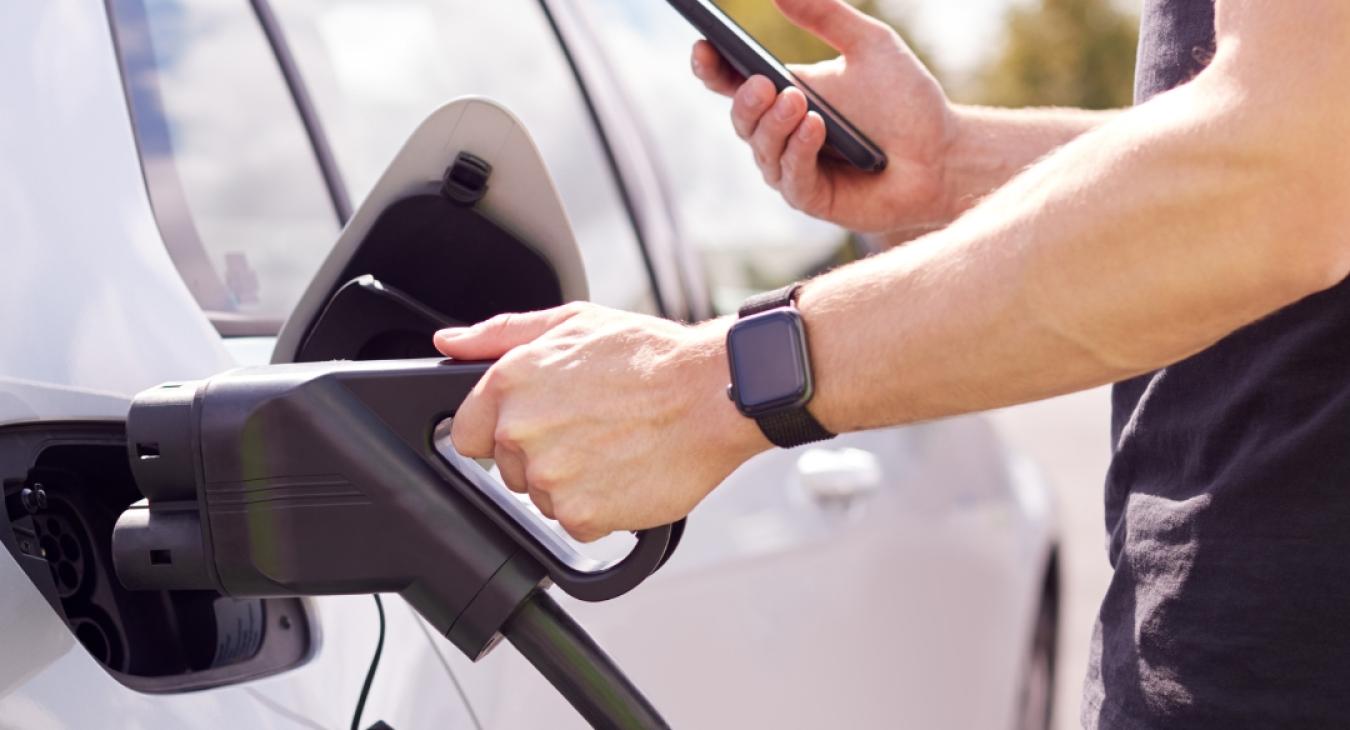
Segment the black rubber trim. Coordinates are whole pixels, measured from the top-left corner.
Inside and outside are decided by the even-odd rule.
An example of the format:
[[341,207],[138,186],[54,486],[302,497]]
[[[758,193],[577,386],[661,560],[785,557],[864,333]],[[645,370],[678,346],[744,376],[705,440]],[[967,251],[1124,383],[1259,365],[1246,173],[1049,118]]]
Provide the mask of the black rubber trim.
[[319,116],[280,26],[268,0],[249,0],[274,55],[311,144],[314,155],[323,177],[340,226],[344,226],[353,214],[353,208],[345,182],[342,176],[331,145],[320,121]]
[[631,193],[612,144],[605,130],[605,124],[567,40],[555,17],[548,0],[538,0],[538,4],[546,18],[572,73],[595,129],[638,243],[659,314],[663,317],[670,317],[672,313],[668,309],[648,246],[641,215]]

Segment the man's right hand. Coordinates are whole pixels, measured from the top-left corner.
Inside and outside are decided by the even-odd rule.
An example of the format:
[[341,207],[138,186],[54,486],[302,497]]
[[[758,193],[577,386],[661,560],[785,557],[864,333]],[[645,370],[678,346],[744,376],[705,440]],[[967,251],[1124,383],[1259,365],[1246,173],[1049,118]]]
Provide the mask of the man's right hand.
[[804,94],[792,87],[778,95],[771,81],[761,76],[743,80],[706,41],[699,41],[693,51],[692,63],[695,74],[712,90],[733,98],[732,118],[737,134],[749,143],[765,179],[793,208],[860,232],[881,232],[945,224],[954,214],[953,202],[944,185],[946,153],[956,136],[956,117],[941,87],[893,29],[839,0],[774,0],[787,18],[841,52],[842,56],[827,62],[793,67],[793,71],[887,153],[890,162],[883,174],[865,173],[831,157],[818,157],[826,137],[824,122],[816,113],[808,113]]

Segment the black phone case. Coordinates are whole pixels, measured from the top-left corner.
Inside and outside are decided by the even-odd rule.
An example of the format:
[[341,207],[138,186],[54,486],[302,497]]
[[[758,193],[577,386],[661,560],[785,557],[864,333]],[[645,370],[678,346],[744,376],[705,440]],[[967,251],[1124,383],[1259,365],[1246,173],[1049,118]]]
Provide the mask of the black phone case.
[[887,158],[885,153],[824,99],[795,75],[785,76],[766,61],[737,34],[737,29],[749,39],[750,35],[729,16],[709,0],[667,0],[671,5],[704,36],[735,69],[744,76],[762,75],[771,80],[780,92],[791,85],[797,87],[806,96],[809,108],[821,115],[827,130],[827,146],[839,157],[860,170],[879,173],[887,166]]

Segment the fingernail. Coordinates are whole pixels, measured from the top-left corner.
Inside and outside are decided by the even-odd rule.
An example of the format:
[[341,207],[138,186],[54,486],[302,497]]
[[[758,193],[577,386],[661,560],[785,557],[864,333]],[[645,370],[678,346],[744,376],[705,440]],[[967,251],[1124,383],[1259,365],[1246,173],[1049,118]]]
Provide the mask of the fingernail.
[[448,328],[437,331],[434,338],[441,340],[454,340],[464,335],[467,329],[468,328]]
[[695,74],[701,75],[703,71],[703,63],[696,57],[691,58],[691,65],[692,69]]
[[778,119],[786,121],[791,118],[794,112],[794,104],[788,95],[785,94],[780,96],[775,106],[775,115]]

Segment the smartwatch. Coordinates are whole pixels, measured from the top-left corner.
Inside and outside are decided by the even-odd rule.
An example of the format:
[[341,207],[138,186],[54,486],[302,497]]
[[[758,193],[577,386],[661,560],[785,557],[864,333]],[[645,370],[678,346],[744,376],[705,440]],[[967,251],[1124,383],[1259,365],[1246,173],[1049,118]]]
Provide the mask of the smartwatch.
[[728,395],[742,415],[754,420],[771,443],[784,449],[835,437],[806,410],[814,393],[811,367],[804,323],[794,301],[801,285],[794,285],[752,297],[741,307],[739,319],[727,334],[727,347],[731,378]]

